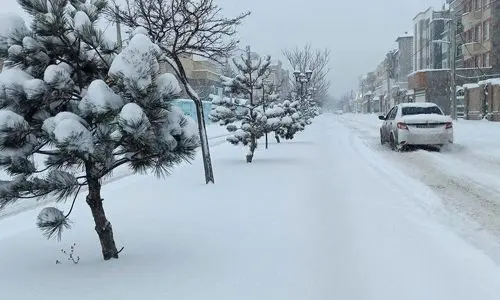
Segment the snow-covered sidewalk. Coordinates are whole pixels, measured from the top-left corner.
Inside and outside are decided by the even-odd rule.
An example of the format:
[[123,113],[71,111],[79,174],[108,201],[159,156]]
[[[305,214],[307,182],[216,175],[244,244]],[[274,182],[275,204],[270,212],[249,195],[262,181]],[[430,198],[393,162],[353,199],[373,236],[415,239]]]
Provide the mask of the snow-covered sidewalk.
[[[165,182],[148,176],[132,176],[106,185],[103,190],[105,208],[114,228],[117,245],[126,247],[119,261],[102,262],[89,210],[83,201],[79,201],[73,216],[74,228],[64,234],[62,242],[46,241],[33,223],[38,211],[29,211],[0,221],[0,291],[10,299],[139,299],[201,299],[234,300],[277,299],[290,300],[365,299],[404,300],[419,299],[482,300],[497,299],[500,292],[500,270],[488,256],[459,237],[441,219],[444,213],[441,201],[428,187],[402,173],[391,162],[369,147],[335,116],[327,114],[322,116],[294,141],[270,145],[270,150],[258,149],[253,165],[244,162],[245,150],[227,144],[212,149],[217,185],[203,185],[200,160],[178,169]],[[77,243],[75,252],[82,258],[77,266],[65,261],[60,249],[69,247],[73,242]],[[63,264],[55,264],[56,259],[63,260]]]
[[[30,199],[24,200],[8,206],[0,211],[0,219],[14,215],[24,211],[37,208],[48,204],[54,201],[50,196],[42,200]],[[210,146],[217,146],[226,142],[226,139],[229,134],[226,129],[221,127],[216,124],[207,125],[207,134]],[[131,170],[125,165],[119,167],[113,171],[113,176],[104,178],[103,182],[106,184],[120,180],[133,174]],[[12,178],[0,169],[0,179],[9,180]],[[38,163],[44,163],[42,161]]]

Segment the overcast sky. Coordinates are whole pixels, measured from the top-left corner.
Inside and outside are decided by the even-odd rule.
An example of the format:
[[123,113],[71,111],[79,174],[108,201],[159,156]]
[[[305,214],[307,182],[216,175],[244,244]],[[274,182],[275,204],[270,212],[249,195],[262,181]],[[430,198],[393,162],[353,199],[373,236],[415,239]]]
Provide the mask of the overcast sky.
[[[331,94],[338,96],[357,86],[358,76],[374,69],[383,58],[387,50],[396,47],[395,38],[406,31],[412,32],[412,19],[419,12],[431,6],[437,9],[441,8],[445,0],[213,0],[222,7],[225,15],[232,16],[244,11],[253,12],[244,22],[239,29],[239,35],[243,47],[248,44],[252,46],[252,50],[261,54],[269,54],[275,58],[281,58],[281,52],[283,48],[299,46],[309,43],[315,47],[331,49],[331,67],[330,78],[332,82]],[[2,9],[5,13],[9,12],[22,13],[16,0],[3,0]]]
[[311,43],[314,47],[331,48],[331,68],[332,94],[337,96],[352,88],[356,88],[358,81],[358,76],[375,68],[388,50],[396,46],[395,41],[398,35],[402,34],[406,31],[412,32],[413,25],[412,20],[417,13],[431,6],[439,10],[445,1],[441,0],[216,0],[227,14],[231,15],[249,9],[252,13],[240,28],[241,43],[252,45],[255,51],[274,56],[281,56],[281,49]]

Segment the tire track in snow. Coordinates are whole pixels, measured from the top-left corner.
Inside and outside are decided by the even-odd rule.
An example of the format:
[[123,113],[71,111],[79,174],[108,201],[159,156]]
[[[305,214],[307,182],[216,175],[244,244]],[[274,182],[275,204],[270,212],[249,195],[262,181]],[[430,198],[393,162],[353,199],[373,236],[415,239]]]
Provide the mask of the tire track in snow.
[[[379,141],[378,130],[370,124],[360,121],[344,118],[338,118],[339,122],[358,135],[359,139],[371,149],[397,165],[401,171],[416,178],[433,190],[442,200],[443,205],[451,218],[446,221],[461,232],[458,232],[470,242],[483,249],[491,258],[500,263],[500,213],[500,181],[495,185],[495,179],[500,176],[491,170],[491,163],[486,162],[482,159],[468,159],[465,164],[462,156],[455,156],[453,151],[432,152],[421,150],[399,153],[391,151],[386,145],[382,146]],[[490,172],[484,172],[474,164],[483,160],[482,166],[489,165]]]

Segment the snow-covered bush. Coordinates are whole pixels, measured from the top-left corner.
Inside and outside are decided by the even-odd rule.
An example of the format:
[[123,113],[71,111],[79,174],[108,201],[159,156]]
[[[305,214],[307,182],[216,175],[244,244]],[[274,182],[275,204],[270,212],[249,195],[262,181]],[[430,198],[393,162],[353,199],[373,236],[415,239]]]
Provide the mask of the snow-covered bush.
[[270,55],[264,58],[252,59],[250,50],[238,60],[234,59],[233,62],[236,67],[238,75],[235,78],[226,80],[225,85],[228,91],[239,98],[245,98],[245,100],[237,99],[233,101],[227,97],[223,97],[213,102],[214,107],[211,114],[210,119],[215,122],[219,122],[220,125],[227,126],[227,131],[234,133],[226,140],[235,145],[240,145],[248,146],[248,152],[246,156],[246,162],[251,163],[259,140],[268,130],[267,118],[265,114],[261,101],[257,101],[255,95],[255,91],[262,88],[264,79],[269,75]]
[[[92,212],[104,259],[118,258],[118,251],[114,241],[112,227],[104,212],[101,196],[101,180],[119,166],[128,165],[135,172],[154,171],[157,176],[166,176],[172,167],[184,160],[192,159],[199,143],[196,125],[179,110],[171,106],[170,100],[181,90],[173,74],[159,74],[159,48],[137,29],[125,48],[118,54],[115,45],[106,40],[96,23],[106,8],[107,0],[68,1],[64,0],[19,0],[25,10],[34,19],[29,32],[17,32],[17,36],[9,39],[9,48],[4,69],[0,76],[0,164],[13,178],[0,184],[0,208],[21,199],[52,196],[61,201],[71,197],[74,203],[82,186],[88,186],[86,201]],[[36,223],[49,238],[68,226],[68,217],[72,209],[65,214],[55,207],[42,209]]]
[[286,100],[283,102],[276,105],[283,111],[279,127],[276,131],[276,138],[279,143],[278,136],[286,140],[294,139],[296,133],[304,130],[306,125],[306,121],[299,110],[300,106],[299,101],[292,101]]

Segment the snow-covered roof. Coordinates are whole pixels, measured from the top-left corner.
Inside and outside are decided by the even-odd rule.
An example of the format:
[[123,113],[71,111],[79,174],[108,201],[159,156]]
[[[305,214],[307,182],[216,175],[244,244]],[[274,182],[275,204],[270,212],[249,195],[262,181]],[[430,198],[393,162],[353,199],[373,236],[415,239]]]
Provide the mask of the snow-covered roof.
[[466,83],[468,84],[464,84],[462,87],[467,89],[471,89],[479,87],[479,84],[477,83]]
[[500,85],[500,78],[490,78],[492,79],[487,79],[479,82],[478,84],[485,84],[496,85]]
[[437,106],[437,104],[430,102],[416,102],[412,103],[402,103],[397,106],[404,107],[432,107]]
[[450,69],[444,68],[442,69],[422,69],[414,71],[407,76],[411,76],[414,75],[418,73],[431,72],[435,72],[450,71]]

